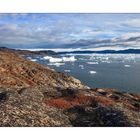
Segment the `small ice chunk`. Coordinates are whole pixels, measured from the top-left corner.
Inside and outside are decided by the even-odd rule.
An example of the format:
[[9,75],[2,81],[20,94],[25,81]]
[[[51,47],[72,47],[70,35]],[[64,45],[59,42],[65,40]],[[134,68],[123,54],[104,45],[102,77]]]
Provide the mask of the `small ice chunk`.
[[79,65],[80,68],[83,69],[84,69],[84,66],[83,65]]
[[38,60],[34,59],[30,59],[30,61],[36,62]]
[[98,72],[94,71],[89,71],[90,74],[96,74]]
[[50,63],[47,65],[53,65],[57,67],[59,67],[65,64],[66,63]]
[[66,72],[70,72],[70,70],[63,70]]
[[109,60],[109,57],[106,57],[105,60]]
[[87,62],[87,64],[100,64],[97,62]]
[[27,57],[27,59],[32,59],[32,57]]
[[124,67],[130,67],[130,65],[124,65]]
[[105,62],[108,63],[112,63],[109,61]]

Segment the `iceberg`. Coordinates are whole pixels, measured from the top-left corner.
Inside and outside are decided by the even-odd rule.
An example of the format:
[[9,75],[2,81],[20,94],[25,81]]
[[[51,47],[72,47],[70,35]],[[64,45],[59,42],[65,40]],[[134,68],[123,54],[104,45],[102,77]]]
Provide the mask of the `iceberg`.
[[62,59],[60,58],[53,58],[53,57],[49,59],[49,62],[54,63],[58,62],[62,62]]
[[48,60],[52,58],[51,56],[44,56],[43,58],[46,60]]
[[72,61],[70,62],[75,61],[78,60],[73,56],[69,57],[62,57],[62,61],[67,62],[68,61]]
[[49,56],[45,56],[44,59],[49,61],[50,63],[63,62],[73,62],[77,60],[74,56],[69,57],[65,57],[59,58]]
[[62,59],[60,58],[56,58],[49,56],[45,56],[43,57],[46,61],[47,60],[51,63],[62,62]]

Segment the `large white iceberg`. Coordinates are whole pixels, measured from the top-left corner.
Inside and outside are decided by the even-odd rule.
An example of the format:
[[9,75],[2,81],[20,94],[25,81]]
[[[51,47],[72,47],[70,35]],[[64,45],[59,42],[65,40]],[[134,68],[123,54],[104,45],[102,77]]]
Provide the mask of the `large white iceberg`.
[[53,57],[49,59],[49,62],[54,63],[58,62],[62,62],[62,59],[60,58],[53,58]]
[[49,56],[45,56],[44,59],[49,61],[50,63],[63,62],[72,62],[77,60],[74,56],[68,57],[56,58]]

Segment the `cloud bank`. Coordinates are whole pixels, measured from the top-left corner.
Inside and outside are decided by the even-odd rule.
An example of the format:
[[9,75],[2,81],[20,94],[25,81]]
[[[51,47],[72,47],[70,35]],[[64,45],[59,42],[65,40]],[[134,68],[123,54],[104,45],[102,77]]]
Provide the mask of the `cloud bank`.
[[0,42],[1,46],[5,45],[13,47],[23,48],[27,46],[28,47],[53,48],[51,47],[58,48],[73,48],[77,49],[78,48],[88,49],[114,48],[118,49],[129,48],[140,48],[140,14],[0,14]]

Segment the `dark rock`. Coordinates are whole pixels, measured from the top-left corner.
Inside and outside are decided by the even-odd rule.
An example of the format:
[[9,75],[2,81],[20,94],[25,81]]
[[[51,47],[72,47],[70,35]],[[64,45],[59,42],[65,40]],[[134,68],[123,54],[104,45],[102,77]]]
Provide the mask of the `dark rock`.
[[22,88],[19,90],[18,91],[19,94],[23,94],[26,90],[28,88],[25,87],[23,88]]
[[8,99],[7,92],[5,91],[0,91],[0,102],[3,102],[7,100]]
[[114,94],[113,94],[110,96],[109,97],[115,100],[118,100],[122,98],[118,95]]
[[140,103],[135,103],[133,104],[136,108],[140,109]]
[[63,93],[63,96],[67,96],[76,97],[76,95],[78,92],[78,90],[72,88],[68,88],[60,91]]
[[103,89],[96,89],[97,92],[103,95],[107,95],[108,93]]
[[77,113],[82,114],[80,113],[85,113],[85,111],[84,107],[80,106],[75,106],[66,110],[68,111],[66,112],[73,113]]
[[80,106],[78,107],[74,107],[68,110],[70,114],[70,112],[75,114],[75,117],[72,113],[72,116],[70,115],[69,114],[71,122],[74,125],[72,126],[81,127],[89,127],[105,126],[118,127],[131,126],[128,121],[127,121],[125,116],[124,116],[122,112],[112,108],[108,108],[106,107],[100,106],[96,108]]

